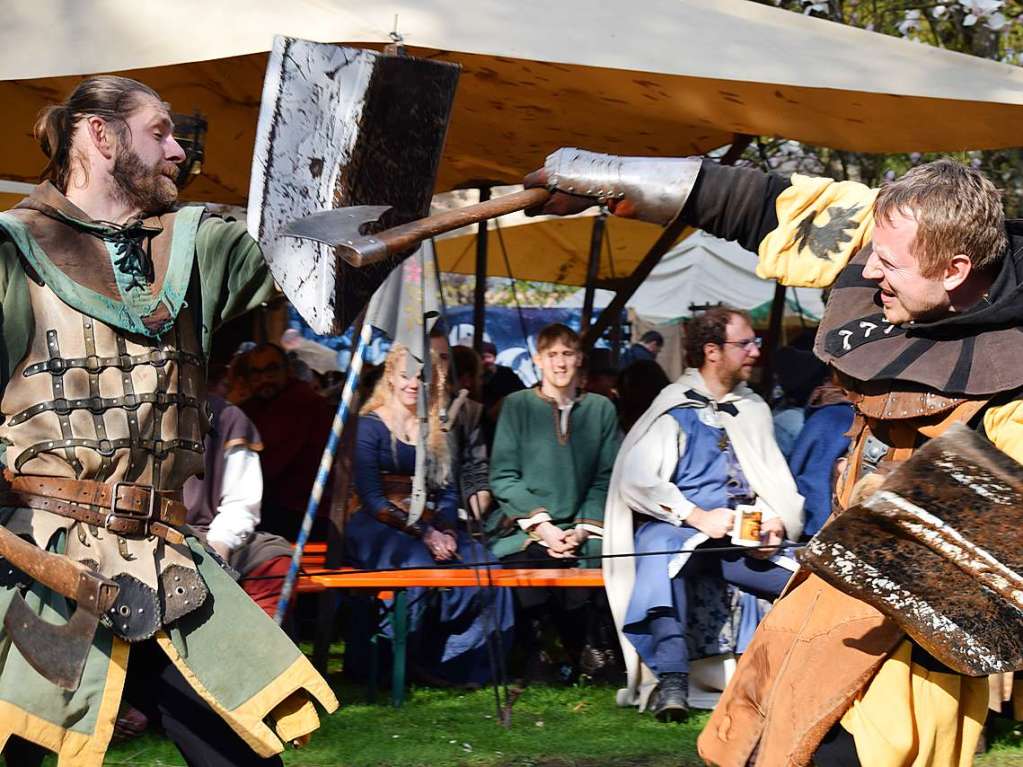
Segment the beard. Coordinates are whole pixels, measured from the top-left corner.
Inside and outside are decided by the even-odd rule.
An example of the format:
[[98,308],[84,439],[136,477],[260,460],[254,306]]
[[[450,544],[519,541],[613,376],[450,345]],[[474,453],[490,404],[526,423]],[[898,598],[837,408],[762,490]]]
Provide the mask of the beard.
[[112,176],[118,197],[126,204],[146,214],[157,214],[167,211],[177,199],[178,191],[174,180],[165,173],[173,168],[176,172],[176,165],[161,160],[152,166],[147,166],[139,155],[127,147],[122,147],[118,152],[112,172]]

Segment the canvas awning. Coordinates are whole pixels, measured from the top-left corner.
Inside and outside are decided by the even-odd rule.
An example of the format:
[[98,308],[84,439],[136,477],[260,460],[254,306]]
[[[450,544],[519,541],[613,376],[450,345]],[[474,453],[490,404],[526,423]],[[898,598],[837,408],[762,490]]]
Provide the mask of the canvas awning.
[[413,54],[461,63],[463,71],[439,181],[440,191],[485,182],[515,183],[552,149],[565,144],[629,154],[684,155],[727,144],[735,133],[777,135],[821,145],[865,151],[954,150],[1018,145],[1023,72],[1018,68],[880,35],[740,0],[634,0],[626,5],[578,0],[478,0],[468,5],[458,0],[289,0],[180,0],[172,5],[154,0],[94,0],[88,3],[37,0],[8,4],[0,31],[0,97],[6,108],[0,132],[0,179],[33,181],[42,164],[29,127],[40,108],[64,97],[82,74],[123,72],[152,84],[180,112],[200,111],[209,120],[205,174],[186,190],[189,199],[242,204],[246,194],[265,59],[275,33],[373,47],[386,43],[396,22]]
[[[692,316],[691,306],[702,307],[719,303],[749,311],[756,327],[766,327],[775,284],[756,276],[757,255],[734,243],[697,231],[669,251],[626,303],[626,307],[648,323],[663,324]],[[807,323],[816,324],[824,313],[822,290],[813,288],[790,288],[786,296],[786,314],[798,324],[801,316]],[[581,290],[556,304],[560,308],[580,308],[584,304]],[[595,307],[605,307],[615,295],[611,291],[598,290],[595,297]]]

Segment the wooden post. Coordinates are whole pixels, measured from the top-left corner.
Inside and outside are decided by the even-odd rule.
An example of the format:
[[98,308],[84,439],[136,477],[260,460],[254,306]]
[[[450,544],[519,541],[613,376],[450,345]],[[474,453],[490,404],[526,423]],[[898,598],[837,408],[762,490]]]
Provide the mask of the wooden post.
[[595,294],[595,284],[599,274],[600,259],[606,222],[607,213],[603,211],[594,219],[591,236],[591,240],[584,293],[584,298],[580,324],[580,333],[585,333],[590,325],[592,318]]
[[676,220],[662,231],[661,235],[632,273],[617,290],[615,296],[610,303],[601,313],[594,324],[585,330],[582,335],[582,346],[585,351],[591,349],[596,340],[614,323],[618,323],[626,303],[638,287],[649,275],[652,270],[680,235],[685,227],[681,221]]
[[[473,321],[473,348],[477,354],[482,355],[482,345],[484,341],[485,317],[485,300],[488,260],[488,220],[479,222],[476,245],[476,264],[474,294]],[[490,198],[490,188],[481,186],[479,190],[479,202],[487,202]]]
[[769,320],[768,330],[763,347],[762,377],[760,385],[761,395],[770,404],[774,380],[774,356],[780,338],[785,305],[786,286],[780,283],[776,283]]
[[[593,344],[622,312],[627,302],[667,251],[681,232],[681,226],[671,233],[671,237],[666,237],[669,233],[670,224],[663,232],[631,275],[616,290],[616,296],[612,301],[601,313],[593,327],[584,332],[582,341],[584,349],[590,349]],[[732,165],[751,142],[753,137],[746,134],[734,134],[732,144],[719,161],[724,165]]]

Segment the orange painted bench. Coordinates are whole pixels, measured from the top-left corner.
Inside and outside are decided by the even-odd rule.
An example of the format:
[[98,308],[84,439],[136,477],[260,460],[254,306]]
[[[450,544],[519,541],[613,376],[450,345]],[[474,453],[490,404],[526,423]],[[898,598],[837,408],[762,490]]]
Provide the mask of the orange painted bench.
[[349,588],[389,590],[415,587],[442,588],[474,587],[481,584],[515,588],[530,587],[546,587],[579,588],[604,586],[600,569],[561,569],[503,568],[478,569],[453,567],[447,568],[410,569],[380,572],[364,572],[354,568],[344,568],[318,574],[315,570],[307,570],[302,576],[324,588]]
[[[484,586],[518,588],[541,587],[568,588],[603,588],[603,578],[601,569],[564,568],[556,569],[491,567],[487,568],[444,567],[373,572],[347,567],[326,571],[324,567],[326,546],[322,543],[308,543],[303,554],[302,569],[297,586],[298,592],[307,593],[338,589],[372,590],[380,600],[392,601],[393,633],[392,703],[397,707],[403,703],[406,659],[405,654],[408,625],[407,604],[405,590],[409,588],[458,588]],[[371,672],[371,681],[375,685],[375,672]]]

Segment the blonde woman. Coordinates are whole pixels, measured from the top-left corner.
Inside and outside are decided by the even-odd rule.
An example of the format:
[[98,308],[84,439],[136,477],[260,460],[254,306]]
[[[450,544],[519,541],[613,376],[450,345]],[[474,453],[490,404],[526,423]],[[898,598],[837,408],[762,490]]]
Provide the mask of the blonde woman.
[[[360,416],[352,473],[360,507],[346,525],[346,545],[352,563],[365,568],[422,567],[492,560],[488,552],[458,527],[458,503],[446,434],[442,431],[439,417],[445,390],[444,369],[434,362],[435,376],[429,393],[428,504],[421,519],[409,526],[408,512],[418,435],[417,400],[421,383],[416,364],[410,372],[406,348],[395,344],[386,358],[383,372]],[[491,673],[487,652],[487,635],[495,626],[508,635],[503,644],[509,648],[514,609],[507,589],[460,588],[427,594],[425,589],[409,589],[410,617],[409,654],[413,669],[419,668],[423,676],[458,683],[486,683]]]

